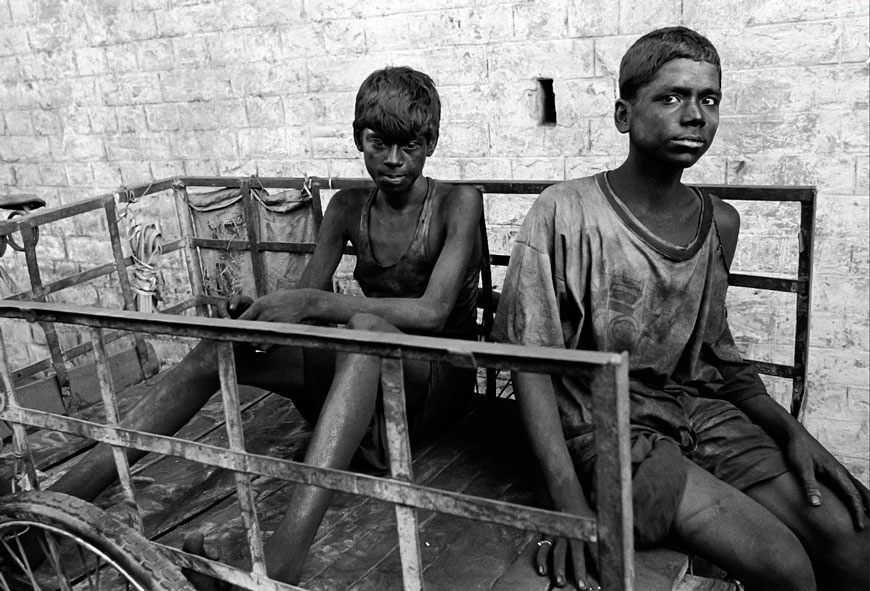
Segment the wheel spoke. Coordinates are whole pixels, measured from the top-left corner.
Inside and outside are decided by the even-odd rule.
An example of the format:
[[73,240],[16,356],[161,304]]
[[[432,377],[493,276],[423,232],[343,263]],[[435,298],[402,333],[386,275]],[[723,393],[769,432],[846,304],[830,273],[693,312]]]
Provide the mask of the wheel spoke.
[[38,538],[40,546],[51,565],[56,575],[61,586],[61,591],[72,591],[72,588],[62,560],[61,560],[55,540],[49,533],[44,531],[42,536]]

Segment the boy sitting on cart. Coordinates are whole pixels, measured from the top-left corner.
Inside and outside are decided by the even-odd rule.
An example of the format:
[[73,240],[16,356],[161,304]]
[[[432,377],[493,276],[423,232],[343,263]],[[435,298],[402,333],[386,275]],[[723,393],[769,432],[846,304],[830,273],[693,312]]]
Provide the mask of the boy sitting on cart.
[[[866,528],[868,491],[785,410],[768,395],[753,365],[741,358],[729,331],[725,308],[728,272],[737,244],[740,217],[734,208],[716,197],[680,183],[683,170],[695,164],[713,142],[719,119],[721,71],[718,54],[708,39],[682,26],[655,31],[639,39],[622,58],[614,117],[618,131],[629,135],[629,156],[617,169],[555,185],[541,193],[525,220],[513,250],[494,329],[495,339],[518,344],[630,353],[629,379],[634,528],[637,545],[671,544],[712,561],[753,590],[867,591],[870,550]],[[595,464],[591,383],[583,379],[535,374],[514,375],[516,397],[555,510],[591,517],[595,502],[583,493],[591,490]],[[545,536],[539,544],[537,571],[548,575],[547,555],[554,559],[550,573],[558,587],[567,582],[566,559],[581,590],[598,588],[586,569],[583,545]]]
[[[241,319],[297,323],[307,322],[337,324],[352,329],[470,339],[476,339],[476,301],[481,254],[479,224],[482,208],[482,195],[473,187],[441,183],[422,174],[426,160],[434,151],[439,137],[440,99],[431,78],[405,66],[374,71],[362,84],[356,98],[353,139],[376,186],[373,190],[349,189],[337,192],[324,215],[315,250],[295,289],[277,291],[253,301],[236,298],[229,302],[227,314]],[[375,467],[385,466],[385,432],[380,399],[380,367],[378,357],[281,346],[259,349],[241,343],[234,348],[239,382],[288,396],[303,416],[315,426],[304,461],[315,466],[346,469],[356,453]],[[124,425],[141,430],[170,436],[183,426],[220,387],[214,344],[204,340],[164,376],[157,393],[136,403]],[[407,410],[412,439],[458,417],[475,384],[475,371],[439,363],[405,360],[403,364]],[[293,499],[265,549],[268,576],[287,583],[298,583],[304,560],[333,494],[330,490],[294,484]],[[53,489],[91,501],[117,478],[110,448],[102,444],[54,485]],[[349,240],[356,252],[354,276],[366,297],[333,293],[332,277]],[[198,587],[214,584],[193,573],[190,578]],[[185,546],[189,551],[202,552],[201,538]],[[132,450],[132,462],[144,455]]]

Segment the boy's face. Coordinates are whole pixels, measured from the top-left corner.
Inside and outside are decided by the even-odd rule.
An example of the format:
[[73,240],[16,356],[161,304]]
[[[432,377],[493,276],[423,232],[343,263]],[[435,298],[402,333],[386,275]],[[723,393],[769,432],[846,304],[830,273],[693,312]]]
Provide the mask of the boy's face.
[[663,164],[684,168],[692,166],[710,147],[718,127],[721,93],[718,68],[712,64],[679,57],[664,64],[650,82],[639,88],[633,100],[618,99],[616,107],[615,118],[617,127],[621,133],[629,133],[631,149],[639,156],[658,161]]
[[435,144],[430,145],[422,135],[418,135],[415,139],[402,141],[387,137],[372,129],[364,128],[359,135],[357,147],[363,154],[365,165],[368,173],[382,191],[386,193],[395,194],[408,191],[422,174],[426,159],[434,152]]

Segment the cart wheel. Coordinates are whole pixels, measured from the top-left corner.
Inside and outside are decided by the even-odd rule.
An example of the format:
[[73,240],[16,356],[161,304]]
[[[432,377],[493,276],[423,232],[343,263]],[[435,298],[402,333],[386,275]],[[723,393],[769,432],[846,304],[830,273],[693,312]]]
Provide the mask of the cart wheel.
[[65,494],[42,491],[31,491],[13,494],[0,499],[0,591],[33,591],[37,590],[84,591],[134,590],[139,591],[192,591],[192,587],[174,564],[144,537],[91,504]]

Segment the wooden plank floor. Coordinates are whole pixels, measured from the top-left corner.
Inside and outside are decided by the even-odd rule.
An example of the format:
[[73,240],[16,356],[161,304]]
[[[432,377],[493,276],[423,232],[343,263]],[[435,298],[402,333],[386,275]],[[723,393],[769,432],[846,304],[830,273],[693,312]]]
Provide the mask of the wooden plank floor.
[[[532,485],[538,481],[513,401],[475,398],[474,411],[436,440],[424,441],[414,449],[414,474],[416,482],[437,488],[523,504],[539,505],[546,496]],[[250,563],[231,473],[182,459],[148,455],[134,467],[134,476],[138,501],[142,509],[147,536],[178,548],[187,534],[196,530],[205,532],[207,548],[216,550],[225,563],[247,569]],[[546,591],[546,580],[536,575],[531,566],[537,533],[419,510],[418,516],[426,590]],[[398,591],[402,588],[394,509],[386,503],[338,492],[320,527],[305,566],[302,586],[311,590]],[[288,400],[251,388],[241,388],[246,449],[251,452],[289,459],[302,458],[311,430]],[[675,591],[684,579],[687,563],[684,554],[661,550],[637,554],[638,591]],[[86,460],[87,443],[56,433],[35,432],[30,435],[39,469],[47,472],[49,483],[76,462]],[[270,535],[287,506],[289,495],[287,482],[259,477],[254,481],[259,518],[264,535]],[[216,396],[180,433],[178,437],[219,445],[227,445],[220,396]],[[117,485],[98,497],[96,504],[125,520],[127,510]],[[127,389],[119,395],[122,409],[154,388],[161,375]],[[98,405],[83,411],[89,416],[101,416]]]

